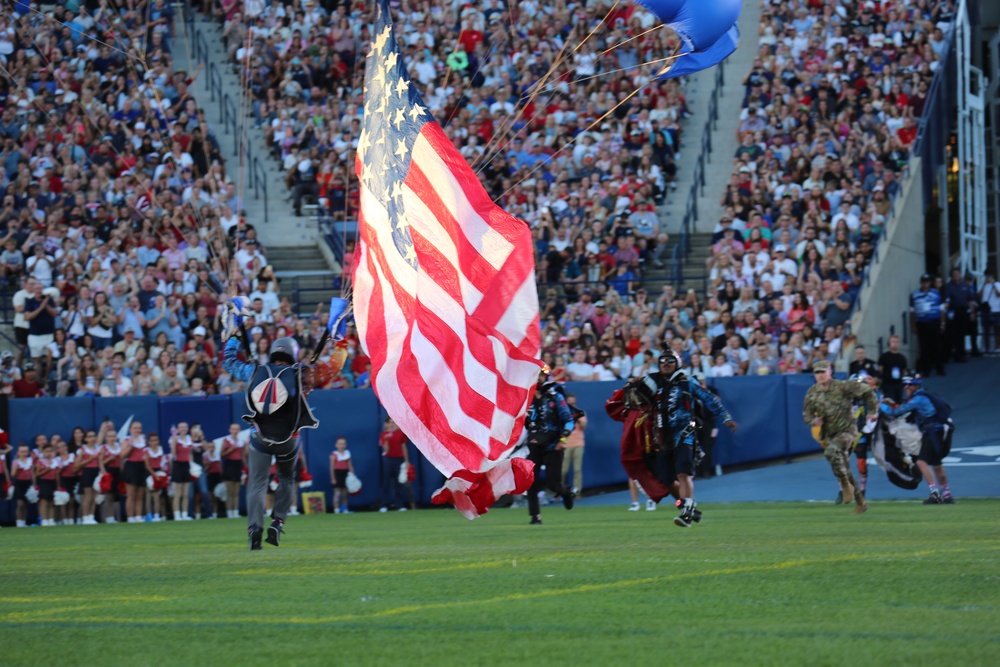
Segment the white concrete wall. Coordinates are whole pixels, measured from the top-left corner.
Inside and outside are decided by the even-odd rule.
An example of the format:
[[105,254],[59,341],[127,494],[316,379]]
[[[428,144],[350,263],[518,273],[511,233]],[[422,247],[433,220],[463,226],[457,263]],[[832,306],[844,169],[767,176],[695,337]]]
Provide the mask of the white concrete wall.
[[[883,338],[887,349],[890,326],[895,325],[897,334],[903,335],[901,314],[909,309],[909,295],[919,287],[919,279],[925,268],[925,217],[920,158],[913,157],[909,166],[909,175],[904,182],[892,216],[887,223],[888,231],[877,247],[878,262],[873,262],[869,270],[870,281],[865,284],[860,293],[861,307],[855,311],[851,321],[851,328],[859,343],[865,346],[869,358],[878,358],[878,338]],[[902,350],[911,366],[915,365],[916,341],[910,335]],[[838,369],[846,370],[846,366],[853,357],[853,346],[846,346],[838,363]]]

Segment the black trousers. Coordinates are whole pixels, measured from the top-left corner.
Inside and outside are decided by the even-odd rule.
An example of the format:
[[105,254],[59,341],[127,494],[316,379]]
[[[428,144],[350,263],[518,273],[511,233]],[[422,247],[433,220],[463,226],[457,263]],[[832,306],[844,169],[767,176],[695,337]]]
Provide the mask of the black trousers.
[[[534,463],[534,481],[528,492],[529,515],[535,516],[539,514],[539,507],[538,494],[545,486],[554,493],[562,495],[567,491],[562,487],[561,476],[563,457],[563,450],[546,449],[551,442],[547,442],[536,445],[529,445],[529,451],[528,460]],[[546,470],[545,480],[541,480],[541,469],[543,465]],[[558,439],[558,435],[554,435],[552,440]]]
[[319,187],[314,181],[310,183],[298,183],[293,190],[293,204],[296,215],[301,215],[301,208],[303,199],[308,195],[315,199],[318,199]]
[[955,312],[953,319],[948,320],[946,329],[947,337],[947,349],[950,359],[956,361],[964,361],[966,357],[965,344],[965,338],[968,333],[969,324],[968,313],[964,312]]
[[925,376],[930,374],[932,368],[940,374],[944,374],[944,344],[940,320],[916,322],[917,335],[920,349],[920,353],[917,363],[917,371]]

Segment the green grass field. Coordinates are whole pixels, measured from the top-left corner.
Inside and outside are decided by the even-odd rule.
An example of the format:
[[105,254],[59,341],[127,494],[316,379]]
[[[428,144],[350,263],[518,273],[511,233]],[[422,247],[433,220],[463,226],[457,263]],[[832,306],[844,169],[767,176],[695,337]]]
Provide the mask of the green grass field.
[[242,520],[0,530],[0,665],[658,665],[998,665],[1000,655],[1000,501],[965,501],[950,507],[902,503],[875,504],[863,517],[829,504],[755,504],[706,506],[703,524],[687,530],[674,527],[670,510],[630,513],[620,507],[546,508],[543,527],[528,526],[526,510],[498,509],[473,523],[448,510],[343,516],[291,517],[282,547],[248,553]]

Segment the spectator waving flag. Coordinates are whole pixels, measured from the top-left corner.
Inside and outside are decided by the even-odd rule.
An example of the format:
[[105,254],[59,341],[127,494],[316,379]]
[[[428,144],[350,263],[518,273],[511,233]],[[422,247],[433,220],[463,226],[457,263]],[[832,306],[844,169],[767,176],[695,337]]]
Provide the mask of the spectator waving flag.
[[426,108],[399,55],[386,0],[379,0],[374,35],[366,67],[364,126],[359,142],[356,167],[361,184],[360,238],[353,281],[355,319],[361,342],[372,361],[374,390],[390,416],[436,468],[449,479],[434,495],[434,503],[450,502],[470,519],[486,512],[501,494],[524,492],[533,480],[529,462],[509,457],[520,434],[540,364],[539,316],[530,228],[492,203],[475,175]]

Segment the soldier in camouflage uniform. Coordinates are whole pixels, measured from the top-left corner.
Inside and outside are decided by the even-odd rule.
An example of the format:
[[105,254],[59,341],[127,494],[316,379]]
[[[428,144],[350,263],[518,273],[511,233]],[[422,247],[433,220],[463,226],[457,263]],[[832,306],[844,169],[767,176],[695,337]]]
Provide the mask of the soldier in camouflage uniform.
[[878,400],[872,389],[864,383],[834,380],[829,362],[821,361],[814,364],[813,369],[816,384],[807,391],[803,406],[803,417],[806,424],[821,427],[820,439],[825,443],[824,455],[830,463],[834,474],[841,483],[844,503],[856,502],[855,514],[861,514],[867,510],[865,499],[851,471],[850,460],[851,450],[858,437],[858,433],[852,401],[863,398],[869,421],[877,419]]

